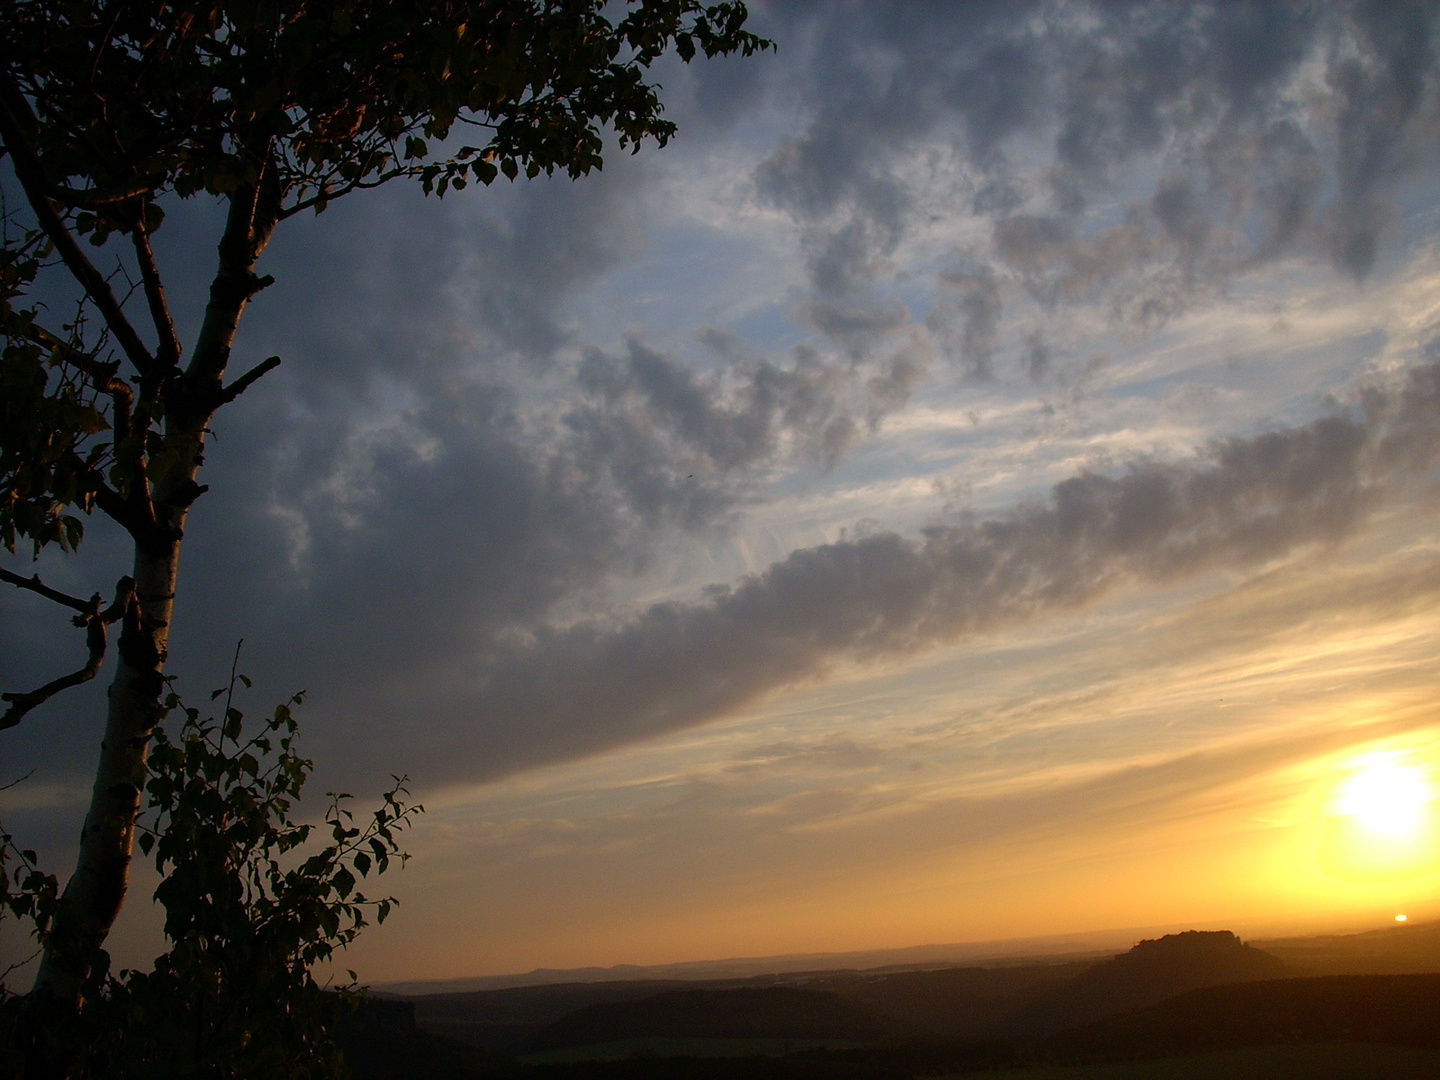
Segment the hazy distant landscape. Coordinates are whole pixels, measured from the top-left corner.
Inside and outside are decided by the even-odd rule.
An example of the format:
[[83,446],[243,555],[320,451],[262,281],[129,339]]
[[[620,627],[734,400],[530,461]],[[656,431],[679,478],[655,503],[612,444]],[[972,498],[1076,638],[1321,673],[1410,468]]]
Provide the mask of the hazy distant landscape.
[[1002,956],[964,964],[929,962],[834,968],[835,956],[817,956],[815,967],[724,978],[663,978],[642,967],[569,981],[543,981],[554,971],[513,977],[509,986],[437,993],[375,993],[350,1024],[346,1050],[358,1080],[395,1080],[502,1075],[635,1078],[811,1077],[902,1078],[1001,1070],[1014,1076],[1085,1078],[1222,1076],[1434,1077],[1440,1063],[1440,921],[1351,934],[1244,941],[1228,931],[1190,931],[1143,940],[1124,952]]

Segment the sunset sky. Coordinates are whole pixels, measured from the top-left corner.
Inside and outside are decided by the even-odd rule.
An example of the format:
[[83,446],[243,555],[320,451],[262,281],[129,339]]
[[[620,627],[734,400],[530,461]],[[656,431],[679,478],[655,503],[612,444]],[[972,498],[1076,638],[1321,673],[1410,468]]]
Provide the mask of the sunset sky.
[[[1440,7],[1394,1],[1365,4],[753,3],[751,26],[778,46],[765,56],[656,68],[675,141],[608,156],[604,172],[426,197],[401,185],[344,198],[320,217],[286,223],[261,265],[278,280],[245,315],[235,366],[279,353],[284,364],[220,416],[184,552],[170,669],[197,704],[224,681],[239,637],[253,714],[304,687],[303,748],[317,760],[315,795],[342,785],[367,806],[391,773],[407,773],[428,811],[407,839],[411,863],[382,880],[402,905],[344,961],[372,981],[914,945],[1124,928],[1361,929],[1440,914],[1435,808],[1440,756]],[[0,735],[0,784],[35,768],[0,804],[6,827],[68,872],[99,737],[103,678]],[[76,667],[76,633],[34,596],[0,593],[0,686],[19,689]],[[173,298],[193,333],[213,262],[214,207],[177,202],[157,240]],[[43,556],[41,576],[74,594],[109,590],[126,567],[121,537],[96,519],[78,557]],[[111,943],[120,964],[153,956],[156,918],[142,877]]]

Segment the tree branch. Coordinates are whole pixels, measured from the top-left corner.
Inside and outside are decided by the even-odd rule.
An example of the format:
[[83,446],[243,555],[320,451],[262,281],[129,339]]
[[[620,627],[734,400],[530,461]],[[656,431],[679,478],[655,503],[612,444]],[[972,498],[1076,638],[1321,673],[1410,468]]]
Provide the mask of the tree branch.
[[[130,385],[118,378],[118,362],[104,363],[74,347],[44,328],[32,323],[28,329],[32,340],[59,353],[65,361],[83,372],[97,390],[110,396],[113,404],[111,425],[116,445],[132,436],[134,393]],[[127,499],[101,481],[95,492],[95,502],[105,514],[117,522],[138,541],[154,542],[157,522],[142,464],[137,463],[131,478],[131,491]]]
[[[37,769],[33,767],[30,771],[14,780],[0,786],[0,792],[9,790],[28,780]],[[0,977],[0,981],[3,981],[3,977]]]
[[106,627],[122,617],[134,592],[134,580],[127,576],[118,581],[114,602],[102,612],[100,594],[96,593],[86,602],[57,593],[40,584],[38,577],[31,579],[34,585],[0,568],[0,574],[12,582],[46,595],[54,594],[50,598],[62,597],[67,606],[78,606],[83,613],[75,617],[75,623],[86,628],[88,657],[85,665],[76,671],[56,679],[28,693],[0,693],[0,699],[10,703],[10,707],[0,718],[0,731],[16,726],[28,712],[63,690],[92,680],[102,666],[107,644]]
[[[26,590],[34,592],[52,601],[80,612],[87,617],[92,610],[92,603],[69,595],[45,585],[36,574],[25,578],[0,567],[0,580]],[[98,594],[93,599],[98,605]]]
[[412,174],[415,170],[409,167],[382,173],[371,181],[352,180],[337,188],[321,190],[313,196],[301,200],[282,210],[278,216],[278,220],[285,220],[305,210],[334,201],[356,190],[377,187],[399,176]]
[[[290,206],[280,209],[277,214],[277,221],[283,221],[303,211],[338,199],[356,190],[378,187],[400,176],[416,174],[419,166],[400,166],[380,174],[368,181],[364,179],[368,163],[378,151],[372,149],[366,153],[364,161],[355,178],[336,187],[328,187],[331,181],[327,178],[315,182],[316,194],[298,201]],[[330,176],[336,175],[332,169]]]
[[133,401],[133,392],[128,384],[118,378],[119,362],[105,363],[75,347],[39,325],[32,323],[29,327],[29,335],[33,341],[61,355],[65,362],[77,368],[87,376],[96,390],[109,395],[122,394]]
[[[204,318],[185,372],[186,382],[199,389],[209,384],[208,392],[201,390],[202,398],[213,398],[228,362],[230,347],[240,315],[249,298],[258,289],[253,267],[255,257],[252,240],[258,197],[257,185],[251,185],[232,192],[224,229],[218,245],[219,265],[211,284]],[[203,422],[202,416],[191,419]]]
[[49,199],[53,192],[37,154],[24,135],[27,118],[35,126],[34,119],[22,94],[6,79],[0,82],[0,133],[11,156],[14,170],[42,229],[54,245],[67,267],[100,311],[107,325],[136,369],[143,374],[153,372],[154,360],[125,314],[104,277],[87,257]]
[[122,497],[116,490],[102,483],[94,493],[95,504],[108,516],[127,531],[135,541],[143,546],[152,546],[160,542],[158,521],[148,490],[143,482],[143,469],[140,469],[140,482],[133,485],[130,498]]
[[266,374],[280,366],[281,360],[279,356],[270,356],[235,380],[231,385],[221,389],[216,407],[232,402],[252,385]]
[[149,310],[160,344],[158,359],[163,370],[178,367],[181,354],[181,347],[168,306],[161,277],[155,259],[149,236],[142,222],[138,222],[131,233]]
[[33,341],[61,355],[64,361],[82,372],[97,391],[111,396],[114,409],[111,425],[117,442],[131,435],[134,393],[130,385],[118,378],[119,362],[105,363],[71,345],[37,324],[29,325],[29,335]]
[[[284,194],[280,174],[279,163],[270,144],[267,148],[267,152],[258,177],[255,210],[252,218],[249,239],[249,256],[252,266],[269,242],[280,217]],[[255,279],[258,286],[254,292],[268,286],[274,279]]]
[[155,189],[150,183],[138,181],[125,187],[109,189],[77,189],[55,184],[51,189],[52,197],[70,207],[81,209],[100,209],[142,197],[151,194]]

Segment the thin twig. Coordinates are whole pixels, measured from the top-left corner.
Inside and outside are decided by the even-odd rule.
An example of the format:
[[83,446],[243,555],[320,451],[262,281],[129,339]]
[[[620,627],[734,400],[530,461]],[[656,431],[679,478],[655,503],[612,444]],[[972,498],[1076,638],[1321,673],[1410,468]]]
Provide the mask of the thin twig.
[[28,331],[32,341],[59,354],[62,360],[84,373],[96,390],[113,396],[120,394],[133,401],[133,393],[129,385],[118,378],[119,362],[102,362],[33,322]]
[[0,986],[3,986],[4,980],[16,971],[22,969],[40,956],[43,951],[43,947],[36,949],[31,955],[22,960],[11,964],[2,972],[0,972]]
[[150,194],[154,189],[152,184],[143,181],[133,183],[127,187],[111,189],[101,189],[97,188],[81,189],[58,186],[52,187],[52,194],[56,200],[72,207],[84,209],[94,209],[113,205],[135,199]]
[[163,369],[178,366],[181,353],[181,347],[165,295],[162,279],[158,269],[148,233],[140,221],[132,231],[132,240],[141,273],[147,303],[160,344],[158,359]]
[[[220,730],[220,737],[222,745],[229,719],[238,669],[238,661],[243,643],[243,638],[239,638],[237,644],[233,658],[229,682],[227,688],[226,702]],[[239,746],[238,735],[232,740]]]
[[28,780],[38,770],[38,765],[25,774],[10,782],[0,786],[0,792],[11,789]]

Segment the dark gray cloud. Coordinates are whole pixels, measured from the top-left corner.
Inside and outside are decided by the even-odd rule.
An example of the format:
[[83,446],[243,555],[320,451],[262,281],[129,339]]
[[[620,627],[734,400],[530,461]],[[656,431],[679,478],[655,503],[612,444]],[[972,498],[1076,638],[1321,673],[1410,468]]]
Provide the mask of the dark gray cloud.
[[744,470],[771,463],[782,455],[830,459],[837,430],[848,427],[847,395],[853,381],[844,366],[805,348],[797,349],[786,366],[760,356],[738,356],[718,373],[705,377],[677,359],[632,339],[622,356],[612,356],[596,348],[589,349],[579,372],[579,383],[591,395],[565,415],[565,424],[573,434],[573,457],[605,468],[614,483],[633,491],[632,506],[655,502],[639,489],[658,482],[672,488],[681,477],[689,490],[710,490],[716,499],[733,501],[738,493],[723,494],[717,484],[745,485]]
[[[241,346],[258,355],[275,351],[287,360],[281,369],[220,417],[207,477],[217,495],[200,504],[186,557],[203,567],[231,566],[235,577],[200,573],[192,612],[226,611],[225,623],[252,637],[304,636],[328,663],[371,662],[377,642],[396,632],[439,655],[491,627],[536,617],[568,590],[606,572],[621,550],[638,548],[634,518],[564,469],[563,454],[529,420],[519,392],[554,367],[555,350],[572,339],[560,301],[613,263],[633,240],[630,202],[614,195],[621,176],[586,189],[556,182],[503,192],[484,209],[455,198],[438,204],[399,187],[346,207],[347,218],[305,224],[275,256],[271,270],[285,285],[271,310],[256,309]],[[488,584],[477,594],[444,586],[458,577]],[[381,621],[363,614],[379,608],[388,613]]]
[[1031,380],[1038,382],[1046,376],[1054,358],[1052,350],[1040,332],[1034,332],[1027,338],[1021,359],[1022,367]]
[[1440,453],[1440,367],[1427,365],[1396,389],[1369,391],[1355,410],[1300,426],[1216,442],[1193,462],[1136,461],[1117,475],[1083,472],[1053,487],[1049,497],[987,520],[929,529],[915,539],[888,532],[794,552],[762,573],[711,591],[702,603],[661,603],[628,617],[541,628],[514,638],[472,668],[473,685],[460,697],[418,695],[443,721],[407,744],[427,781],[480,779],[543,762],[592,752],[713,719],[775,690],[818,677],[836,663],[902,656],[1087,602],[1124,583],[1165,583],[1214,568],[1252,567],[1314,545],[1332,544],[1352,533],[1387,496],[1430,468]]
[[239,348],[279,353],[289,361],[290,393],[322,394],[350,387],[366,393],[368,377],[442,379],[459,367],[545,366],[560,348],[575,340],[564,301],[637,251],[640,241],[648,163],[622,154],[581,185],[560,177],[428,199],[415,186],[398,184],[336,203],[325,215],[288,222],[264,257],[265,268],[279,280],[273,294],[262,293],[243,326]]

